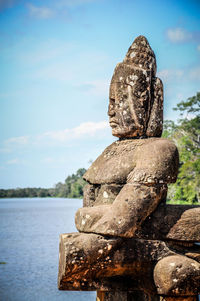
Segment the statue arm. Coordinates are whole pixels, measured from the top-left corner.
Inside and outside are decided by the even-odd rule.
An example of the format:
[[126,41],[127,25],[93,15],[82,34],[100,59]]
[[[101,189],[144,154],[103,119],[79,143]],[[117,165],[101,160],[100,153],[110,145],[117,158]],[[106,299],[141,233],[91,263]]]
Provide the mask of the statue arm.
[[151,145],[147,145],[138,151],[136,166],[127,177],[127,182],[123,187],[111,205],[105,205],[95,206],[91,208],[86,207],[79,209],[76,215],[76,226],[79,231],[106,235],[126,237],[134,237],[135,233],[144,221],[156,208],[162,200],[166,200],[167,190],[167,183],[175,182],[178,169],[178,153],[175,145],[167,140],[163,139],[159,139],[156,144],[155,140]]
[[126,237],[133,237],[136,231],[145,219],[154,211],[157,206],[162,200],[166,198],[167,189],[167,185],[154,185],[150,186],[138,184],[127,183],[122,189],[116,198],[112,205],[103,205],[91,207],[92,208],[87,207],[79,209],[76,215],[76,225],[78,230],[82,232],[96,233],[106,235]]

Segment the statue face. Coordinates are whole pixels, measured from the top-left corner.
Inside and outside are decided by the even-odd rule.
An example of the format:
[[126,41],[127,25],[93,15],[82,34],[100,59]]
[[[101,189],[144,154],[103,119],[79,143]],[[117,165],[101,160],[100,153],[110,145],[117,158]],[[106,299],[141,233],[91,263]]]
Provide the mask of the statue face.
[[138,137],[145,136],[147,122],[148,120],[150,108],[150,74],[145,73],[138,69],[134,71],[133,69],[127,68],[119,64],[116,69],[113,76],[111,83],[110,90],[110,97],[108,114],[110,119],[110,124],[112,128],[112,134],[120,138],[131,137]]
[[114,97],[110,97],[108,112],[110,125],[112,129],[112,134],[120,138],[137,136],[139,132],[139,130],[142,130],[142,125],[138,126],[138,117],[135,112],[134,109],[131,97],[131,91],[130,87],[126,85],[123,89],[121,88],[119,84],[115,84],[112,86],[115,90]]

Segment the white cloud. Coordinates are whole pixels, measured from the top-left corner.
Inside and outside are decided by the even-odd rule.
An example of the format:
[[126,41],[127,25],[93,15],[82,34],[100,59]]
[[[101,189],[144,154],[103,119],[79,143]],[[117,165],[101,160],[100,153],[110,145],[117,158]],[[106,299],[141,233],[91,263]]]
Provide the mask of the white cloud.
[[182,79],[184,74],[184,70],[178,69],[166,69],[159,71],[157,74],[158,78],[159,77],[164,81],[178,80]]
[[53,131],[47,132],[43,134],[38,137],[41,141],[47,138],[48,140],[64,142],[73,139],[78,139],[84,136],[87,137],[89,136],[93,136],[99,132],[107,129],[109,125],[107,121],[102,121],[100,122],[89,122],[83,123],[76,127],[71,129],[66,129],[57,131]]
[[[97,1],[95,0],[59,0],[54,2],[56,3],[52,3],[51,8],[46,6],[38,6],[31,4],[33,3],[28,3],[27,5],[29,12],[30,16],[34,17],[38,19],[49,19],[57,16],[64,18],[65,21],[71,19],[70,12],[71,9],[78,6],[84,5],[90,3]],[[13,6],[13,4],[14,0],[8,0],[11,4],[9,5]],[[1,9],[1,4],[0,7]]]
[[200,51],[200,43],[197,47],[197,50]]
[[14,145],[17,146],[23,146],[28,144],[29,140],[29,136],[20,136],[18,137],[13,137],[6,140],[5,143],[8,146]]
[[13,137],[8,139],[4,141],[2,147],[0,148],[0,152],[3,153],[10,153],[15,150],[17,149],[24,148],[24,147],[29,145],[30,143],[30,136],[21,136],[17,137]]
[[104,129],[108,128],[108,122],[106,121],[103,121],[99,122],[88,122],[80,124],[79,126],[73,129],[73,133],[74,132],[76,136],[80,136],[88,134],[93,136],[94,134],[100,130],[104,130]]
[[20,162],[18,158],[16,158],[14,159],[8,160],[6,163],[6,164],[11,165],[15,164],[19,164]]
[[[166,32],[167,37],[170,42],[175,43],[181,43],[192,42],[199,43],[200,41],[200,31],[189,31],[183,28],[179,27],[174,27],[176,28],[169,28]],[[198,51],[199,49],[200,44],[198,47]]]
[[[4,145],[0,150],[0,152],[9,152],[16,151],[16,149],[23,149],[29,147],[38,147],[49,146],[49,147],[65,143],[74,140],[82,138],[87,139],[91,137],[96,137],[108,134],[109,123],[107,121],[93,122],[88,122],[82,123],[76,127],[72,128],[55,131],[51,131],[43,133],[39,135],[31,136],[27,136],[13,137],[8,139],[4,141]],[[46,162],[50,163],[51,159],[49,157]]]
[[30,16],[40,19],[49,19],[54,17],[55,15],[55,11],[53,9],[46,7],[42,7],[36,6],[30,3],[27,4],[27,5],[29,12]]
[[192,33],[185,30],[186,29],[180,28],[171,28],[167,30],[167,36],[169,40],[173,43],[180,43],[185,42],[191,39],[192,37]]
[[196,66],[194,67],[189,67],[182,69],[165,69],[158,72],[157,75],[159,77],[165,82],[178,81],[182,81],[186,82],[191,83],[191,81],[200,81],[200,66]]

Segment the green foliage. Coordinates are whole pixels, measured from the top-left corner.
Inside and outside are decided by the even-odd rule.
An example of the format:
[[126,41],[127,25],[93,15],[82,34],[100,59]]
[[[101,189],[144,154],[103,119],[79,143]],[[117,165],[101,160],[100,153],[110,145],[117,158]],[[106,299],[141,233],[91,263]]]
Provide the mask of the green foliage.
[[200,201],[200,157],[199,159],[200,151],[200,93],[197,93],[197,95],[189,98],[187,101],[183,101],[177,104],[176,108],[173,109],[179,112],[181,117],[176,125],[173,121],[166,121],[164,124],[164,128],[163,137],[173,140],[176,144],[179,150],[180,161],[180,165],[178,177],[176,183],[169,186],[169,191],[168,195],[170,202],[175,203],[185,203],[192,204]]
[[64,183],[58,182],[55,186],[54,188],[44,189],[46,188],[23,188],[11,189],[3,190],[5,189],[0,189],[0,198],[16,198],[31,197],[29,198],[36,197],[55,197],[76,198],[82,198],[83,196],[83,187],[84,187],[86,183],[82,178],[83,174],[87,171],[83,168],[79,168],[76,174],[72,174],[72,175],[67,177]]
[[49,197],[53,196],[52,193],[52,189],[36,188],[18,188],[16,189],[10,189],[4,190],[6,189],[0,189],[0,198],[20,198],[27,197],[25,198],[40,197]]
[[79,198],[83,197],[83,187],[84,187],[86,183],[83,179],[82,177],[86,170],[85,168],[81,168],[77,170],[76,174],[72,174],[72,175],[67,177],[64,184],[59,182],[59,183],[55,185],[55,196],[58,197],[75,198]]
[[166,120],[163,125],[163,132],[162,137],[165,138],[172,138],[174,133],[175,133],[177,127],[175,123],[173,122],[175,121],[167,120]]
[[[186,113],[188,115],[190,113],[198,113],[200,110],[200,92],[197,92],[197,94],[195,96],[191,97],[188,98],[187,101],[182,101],[179,103],[177,105],[174,109],[175,111],[179,111],[181,116],[182,116]],[[187,118],[187,116],[185,117]]]

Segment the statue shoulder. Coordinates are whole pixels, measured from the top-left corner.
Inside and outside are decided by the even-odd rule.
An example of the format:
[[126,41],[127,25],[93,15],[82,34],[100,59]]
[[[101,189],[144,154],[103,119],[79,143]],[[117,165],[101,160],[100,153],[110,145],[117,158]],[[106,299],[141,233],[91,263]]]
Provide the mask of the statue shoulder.
[[155,158],[158,160],[164,161],[169,159],[170,160],[174,155],[178,155],[178,151],[176,146],[173,141],[163,138],[147,138],[149,139],[145,139],[145,142],[138,150],[137,156],[138,160],[143,159],[145,154],[146,160],[151,160]]
[[175,144],[171,141],[167,139],[157,138],[153,138],[151,139],[147,139],[146,142],[137,151],[136,158],[137,156],[136,165],[133,171],[129,174],[128,178],[128,182],[135,182],[151,184],[152,183],[171,183],[175,182],[177,177],[179,164],[179,157],[177,148]]
[[155,138],[149,138],[147,139],[136,139],[120,141],[117,141],[108,146],[98,158],[93,163],[84,175],[83,178],[88,182],[92,184],[110,184],[114,183],[119,184],[123,184],[127,183],[127,178],[129,182],[152,183],[159,181],[165,183],[175,182],[177,176],[179,160],[178,159],[178,152],[174,143],[167,139]]
[[143,143],[143,141],[139,139],[129,140],[116,141],[107,147],[103,152],[93,163],[84,175],[84,179],[88,182],[92,184],[105,184],[105,183],[109,184],[113,183],[120,184],[125,184],[127,179],[127,175],[131,172],[136,165],[135,154],[137,150]]

